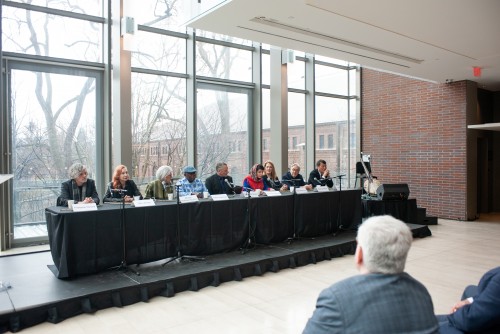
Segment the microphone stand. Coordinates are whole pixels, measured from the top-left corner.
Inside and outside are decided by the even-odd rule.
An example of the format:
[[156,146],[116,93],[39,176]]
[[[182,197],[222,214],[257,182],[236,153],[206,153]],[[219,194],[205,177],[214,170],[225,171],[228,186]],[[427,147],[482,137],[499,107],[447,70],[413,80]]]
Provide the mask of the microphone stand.
[[248,228],[248,237],[247,239],[241,248],[241,253],[244,254],[250,249],[252,249],[250,247],[254,248],[256,244],[254,240],[251,239],[255,239],[255,229],[252,228],[251,206],[251,200],[250,191],[253,190],[247,187],[243,189],[247,192],[247,206]]
[[204,259],[203,257],[183,255],[182,248],[181,236],[181,232],[180,225],[181,227],[180,218],[180,194],[179,187],[180,189],[180,184],[176,184],[175,187],[176,187],[177,199],[176,207],[177,215],[177,254],[176,256],[169,259],[164,263],[161,265],[164,266],[172,261],[181,262],[182,260],[197,261],[203,261]]
[[294,187],[293,194],[293,206],[292,210],[293,214],[293,235],[286,240],[288,244],[291,244],[292,241],[299,239],[299,238],[296,233],[296,203],[295,203],[297,199],[296,198],[296,179],[292,179],[290,180]]
[[339,184],[338,203],[338,213],[336,225],[336,231],[334,231],[333,236],[337,235],[342,229],[343,231],[342,218],[342,203],[341,199],[342,193],[341,195],[342,187],[342,177],[346,175],[345,174],[341,174],[334,177],[339,179]]
[[132,269],[128,267],[126,257],[127,259],[127,251],[126,244],[127,246],[126,237],[126,233],[125,210],[125,194],[127,191],[123,189],[114,189],[110,191],[118,192],[121,197],[121,203],[120,207],[121,215],[120,222],[122,233],[122,260],[120,265],[116,267],[110,268],[113,269],[125,271],[129,270],[135,274],[139,276],[140,274],[139,272]]

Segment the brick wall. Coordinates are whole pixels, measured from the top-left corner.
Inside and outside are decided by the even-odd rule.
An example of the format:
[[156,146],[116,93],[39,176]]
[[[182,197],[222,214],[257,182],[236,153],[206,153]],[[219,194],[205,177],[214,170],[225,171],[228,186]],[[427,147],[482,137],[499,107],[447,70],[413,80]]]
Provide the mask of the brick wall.
[[361,141],[362,153],[372,155],[372,173],[383,183],[408,183],[410,190],[410,197],[417,199],[418,206],[426,208],[428,215],[461,220],[466,220],[466,82],[459,82],[448,84],[436,84],[362,68],[362,104],[361,108],[362,122]]

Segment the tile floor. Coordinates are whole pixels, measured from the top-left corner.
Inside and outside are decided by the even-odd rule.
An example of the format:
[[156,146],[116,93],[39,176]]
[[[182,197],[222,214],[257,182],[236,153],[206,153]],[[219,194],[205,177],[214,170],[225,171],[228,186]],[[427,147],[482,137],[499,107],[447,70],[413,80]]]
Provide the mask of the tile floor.
[[[22,333],[80,333],[84,334],[107,333],[202,333],[206,334],[215,333],[268,333],[273,334],[300,333],[313,310],[317,296],[322,289],[339,280],[356,274],[352,255],[298,268],[283,270],[278,273],[267,273],[260,277],[247,278],[243,281],[225,283],[218,287],[209,287],[196,292],[182,292],[172,298],[156,297],[147,303],[139,303],[122,308],[112,308],[101,310],[92,315],[84,314],[64,321],[58,324],[45,323],[23,330]],[[446,313],[459,298],[466,284],[476,284],[485,271],[500,265],[500,214],[491,214],[473,222],[439,220],[439,226],[429,226],[434,236],[415,240],[409,254],[406,271],[422,282],[428,289],[433,299],[436,313]]]

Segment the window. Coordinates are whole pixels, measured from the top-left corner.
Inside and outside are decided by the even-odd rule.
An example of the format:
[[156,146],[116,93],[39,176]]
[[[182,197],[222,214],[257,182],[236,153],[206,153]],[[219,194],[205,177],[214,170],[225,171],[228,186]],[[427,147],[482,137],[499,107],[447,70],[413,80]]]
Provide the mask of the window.
[[324,135],[319,135],[319,149],[324,149]]
[[328,137],[328,147],[329,149],[333,149],[334,147],[334,145],[333,134],[329,134]]

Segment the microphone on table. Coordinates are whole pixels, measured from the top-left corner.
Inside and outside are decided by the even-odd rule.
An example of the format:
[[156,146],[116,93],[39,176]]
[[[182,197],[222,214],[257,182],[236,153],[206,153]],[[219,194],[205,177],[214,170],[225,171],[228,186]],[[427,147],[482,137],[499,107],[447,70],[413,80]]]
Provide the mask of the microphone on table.
[[314,182],[315,181],[319,184],[317,185],[322,185],[322,182],[315,177],[314,178]]
[[232,189],[234,188],[232,184],[230,183],[228,179],[224,179],[225,183]]
[[235,194],[235,190],[233,185],[229,182],[227,178],[224,178],[225,183],[226,183],[232,192],[234,194]]

